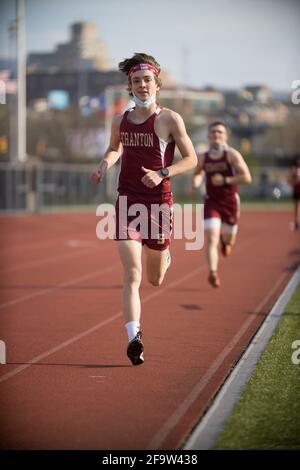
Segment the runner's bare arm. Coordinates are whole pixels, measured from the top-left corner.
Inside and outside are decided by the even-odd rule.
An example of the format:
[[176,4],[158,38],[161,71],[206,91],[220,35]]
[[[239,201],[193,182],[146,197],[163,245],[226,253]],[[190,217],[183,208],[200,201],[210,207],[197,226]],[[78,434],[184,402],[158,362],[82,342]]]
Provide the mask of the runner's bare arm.
[[187,171],[195,168],[197,164],[197,156],[193,145],[187,133],[182,117],[178,114],[172,111],[169,116],[169,126],[170,134],[173,138],[183,159],[175,163],[168,167],[170,177],[175,176]]
[[204,178],[204,172],[203,168],[204,158],[204,154],[201,154],[198,159],[198,163],[193,177],[193,189],[199,188],[201,185]]
[[[164,127],[167,134],[173,138],[183,159],[167,167],[169,171],[169,177],[175,176],[195,168],[197,163],[197,157],[192,143],[186,131],[183,120],[180,115],[175,112],[166,109]],[[160,184],[163,179],[163,177],[159,171],[153,171],[143,167],[141,168],[145,173],[144,177],[141,180],[145,186],[152,188]]]
[[236,176],[230,176],[226,177],[226,184],[252,184],[252,178],[248,167],[241,154],[237,150],[230,148],[229,153],[229,160],[231,164],[236,171]]
[[121,155],[122,145],[120,141],[120,135],[119,131],[120,125],[122,118],[122,116],[118,115],[113,118],[111,129],[111,133],[109,145],[105,153],[103,158],[100,163],[98,168],[92,172],[91,176],[91,180],[96,184],[102,181],[105,175],[107,170],[110,168],[117,162]]

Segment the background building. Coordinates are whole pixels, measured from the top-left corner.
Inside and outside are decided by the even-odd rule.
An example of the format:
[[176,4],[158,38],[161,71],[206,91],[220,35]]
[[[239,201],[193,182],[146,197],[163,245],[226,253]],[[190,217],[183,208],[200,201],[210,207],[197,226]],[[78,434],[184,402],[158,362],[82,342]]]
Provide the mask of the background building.
[[110,70],[110,65],[106,49],[104,42],[98,39],[96,25],[90,22],[80,22],[71,25],[71,38],[69,42],[65,44],[58,44],[54,52],[44,53],[31,53],[28,57],[28,69],[29,73],[34,72],[51,72],[58,71],[63,72],[95,70],[102,71]]

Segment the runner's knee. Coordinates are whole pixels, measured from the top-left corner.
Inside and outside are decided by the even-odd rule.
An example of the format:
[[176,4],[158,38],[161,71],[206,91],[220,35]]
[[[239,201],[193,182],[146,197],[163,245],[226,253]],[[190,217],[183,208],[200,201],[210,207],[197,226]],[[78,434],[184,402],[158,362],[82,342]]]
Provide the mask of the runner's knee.
[[125,271],[124,276],[124,282],[129,285],[134,284],[140,284],[141,282],[141,270],[138,268],[133,267]]
[[219,234],[217,233],[212,232],[208,232],[207,235],[207,240],[209,244],[213,244],[217,245],[219,240]]

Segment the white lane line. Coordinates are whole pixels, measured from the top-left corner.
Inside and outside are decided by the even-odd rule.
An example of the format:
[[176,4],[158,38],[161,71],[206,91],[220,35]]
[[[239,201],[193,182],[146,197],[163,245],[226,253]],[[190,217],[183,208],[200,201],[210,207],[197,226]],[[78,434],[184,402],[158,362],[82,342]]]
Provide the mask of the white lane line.
[[[147,449],[158,449],[168,435],[188,410],[193,403],[197,400],[202,391],[207,385],[222,364],[225,359],[231,352],[254,320],[256,320],[256,316],[250,316],[230,342],[222,351],[215,360],[204,375],[186,398],[170,417],[151,441]],[[254,310],[254,315],[260,312],[263,306],[288,274],[284,273],[281,276],[265,297],[260,303],[258,307]]]
[[13,300],[8,301],[4,303],[0,304],[0,310],[7,307],[13,305],[41,296],[45,295],[56,290],[62,289],[69,286],[74,285],[81,282],[94,277],[102,275],[117,269],[119,267],[119,263],[115,263],[115,264],[109,267],[99,270],[93,272],[77,278],[74,278],[66,282],[61,283],[55,286],[40,290]]
[[0,274],[4,273],[13,272],[38,266],[44,264],[56,262],[58,260],[60,260],[75,257],[83,254],[89,251],[91,251],[91,248],[85,248],[72,253],[68,252],[67,254],[63,255],[54,256],[46,258],[33,261],[8,268],[4,268],[0,270]]
[[280,277],[264,298],[255,309],[253,317],[252,315],[246,320],[237,333],[217,357],[203,376],[189,394],[170,417],[168,419],[147,446],[147,450],[155,449],[159,449],[169,434],[186,413],[190,407],[198,398],[203,389],[204,389],[222,364],[225,359],[230,353],[250,326],[257,318],[255,314],[260,313],[263,307],[279,286],[287,275],[285,272]]
[[[59,242],[63,239],[68,239],[74,236],[74,232],[78,231],[79,228],[81,233],[83,232],[80,228],[80,222],[76,223],[73,229],[70,229],[70,224],[73,224],[72,220],[59,223],[47,220],[47,226],[45,220],[40,219],[40,223],[44,225],[46,229],[51,230],[58,227],[60,228],[58,230],[64,229],[68,229],[66,234],[66,230],[62,230],[62,234],[59,236],[54,238],[52,237],[46,240],[44,239],[40,241],[26,242],[22,244],[16,243],[13,249],[14,253],[21,251],[27,251],[32,250]],[[22,231],[22,226],[20,223],[19,225],[11,228],[11,231]],[[36,229],[38,224],[33,224],[33,226],[31,227],[26,226],[26,232],[30,229],[33,233]],[[9,240],[9,232],[2,234],[3,238],[2,243],[5,243],[5,239],[8,238]],[[95,230],[98,222],[98,218],[94,212],[95,220]],[[45,232],[49,235],[49,231],[47,232],[44,231],[41,235],[42,238],[45,238]]]
[[[53,238],[45,240],[38,242],[27,243],[22,245],[17,244],[17,245],[13,247],[13,252],[16,253],[19,251],[24,252],[24,251],[29,252],[29,250],[34,250],[38,248],[44,247],[48,245],[55,244],[62,241],[62,239],[65,239],[69,237],[69,235],[65,233],[61,234],[63,235]],[[2,243],[5,244],[5,236],[3,236],[3,238]],[[35,230],[34,226],[31,230]]]
[[259,359],[272,335],[273,332],[296,288],[300,281],[300,265],[283,291],[264,322],[231,374],[229,376],[219,392],[212,405],[186,442],[184,449],[191,450],[206,450],[213,446],[225,423],[231,414],[234,407],[240,397],[247,382],[251,376],[256,366]]
[[[91,328],[85,331],[80,334],[73,337],[57,346],[34,358],[28,361],[28,363],[23,365],[16,368],[12,371],[8,373],[3,375],[0,379],[0,383],[19,373],[36,363],[54,353],[75,342],[80,339],[110,323],[116,319],[122,316],[123,311],[119,311],[119,312]],[[192,277],[206,268],[206,264],[204,264],[194,270],[190,273],[176,281],[175,281],[153,293],[148,295],[140,304],[144,304],[149,301],[183,282],[188,279]],[[243,242],[235,251],[237,252],[246,246],[254,242],[257,238]]]
[[[35,364],[49,356],[92,333],[109,324],[123,315],[121,310],[114,315],[79,334],[39,355],[30,360],[25,364],[16,368],[0,377],[0,383],[3,382],[19,373],[28,368],[33,364]],[[206,268],[206,265],[202,265],[185,276],[182,277],[178,280],[171,283],[167,286],[159,290],[148,295],[141,303],[144,304],[155,298],[174,287],[189,279]]]
[[24,364],[5,374],[0,378],[0,383],[5,381],[28,368],[32,365],[37,363],[40,361],[73,343],[90,334],[104,326],[110,323],[121,316],[122,312],[118,312],[118,313],[89,329],[79,334],[60,344],[37,356],[28,361],[28,363]]

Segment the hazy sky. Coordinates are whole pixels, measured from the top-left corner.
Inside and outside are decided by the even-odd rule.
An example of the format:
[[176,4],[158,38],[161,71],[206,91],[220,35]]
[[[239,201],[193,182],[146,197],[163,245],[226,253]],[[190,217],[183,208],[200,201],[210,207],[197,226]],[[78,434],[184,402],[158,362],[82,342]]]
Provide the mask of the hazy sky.
[[[56,43],[68,41],[70,34],[69,27],[72,22],[85,21],[93,21],[97,24],[99,36],[106,43],[109,56],[113,68],[123,58],[142,51],[154,55],[163,68],[167,70],[178,82],[193,86],[201,86],[210,84],[220,87],[233,88],[252,83],[266,83],[278,90],[290,90],[292,80],[300,79],[300,0],[152,0],[147,2],[139,0],[25,0],[26,18],[27,51],[53,51]],[[0,53],[2,57],[11,54],[8,39],[7,27],[13,15],[14,0],[0,0]]]

